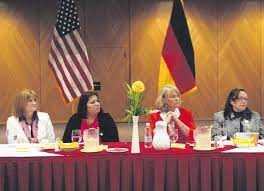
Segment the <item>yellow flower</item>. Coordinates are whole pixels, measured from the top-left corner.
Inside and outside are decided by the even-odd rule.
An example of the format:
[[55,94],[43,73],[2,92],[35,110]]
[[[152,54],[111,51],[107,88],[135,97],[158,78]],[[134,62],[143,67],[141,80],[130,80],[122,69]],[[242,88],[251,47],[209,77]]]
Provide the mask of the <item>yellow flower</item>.
[[143,82],[141,81],[136,81],[131,85],[126,83],[126,90],[129,101],[129,108],[125,110],[126,114],[126,117],[122,120],[130,122],[132,120],[132,116],[148,115],[149,109],[142,107],[142,102],[144,95],[145,86]]
[[141,81],[135,81],[132,85],[132,91],[138,93],[142,93],[145,89],[144,83]]

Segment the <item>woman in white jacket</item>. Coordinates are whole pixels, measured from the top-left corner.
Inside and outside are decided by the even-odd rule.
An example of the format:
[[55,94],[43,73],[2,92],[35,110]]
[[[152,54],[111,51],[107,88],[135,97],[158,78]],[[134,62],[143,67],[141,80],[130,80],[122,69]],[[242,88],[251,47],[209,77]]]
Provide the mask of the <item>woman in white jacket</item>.
[[43,139],[47,139],[50,141],[54,141],[55,137],[52,124],[48,114],[43,112],[37,112],[37,104],[36,93],[32,90],[26,89],[17,94],[14,107],[15,110],[14,115],[8,118],[6,126],[7,128],[7,139],[9,144],[15,143],[16,139],[18,143],[40,143]]

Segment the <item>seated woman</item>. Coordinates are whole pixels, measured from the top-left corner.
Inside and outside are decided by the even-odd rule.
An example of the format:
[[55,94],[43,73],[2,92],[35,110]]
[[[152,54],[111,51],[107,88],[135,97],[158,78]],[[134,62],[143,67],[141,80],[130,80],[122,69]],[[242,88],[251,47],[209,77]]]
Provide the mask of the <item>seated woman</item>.
[[71,133],[73,129],[80,129],[82,133],[85,129],[92,128],[99,128],[99,132],[100,138],[102,142],[118,142],[119,140],[118,132],[117,127],[113,119],[109,113],[104,113],[100,106],[100,103],[97,94],[94,92],[89,92],[87,93],[82,95],[80,98],[78,105],[77,113],[73,114],[69,120],[64,133],[63,138],[63,142],[71,142]]
[[15,114],[7,119],[7,125],[6,123],[7,131],[6,136],[7,134],[8,143],[14,143],[15,139],[19,143],[36,143],[40,142],[44,139],[48,139],[51,142],[55,140],[55,136],[52,124],[48,114],[43,112],[37,112],[37,99],[36,93],[32,90],[26,89],[17,94],[15,102]]
[[227,136],[227,140],[233,137],[236,132],[260,132],[260,138],[264,138],[264,130],[262,124],[260,115],[256,112],[251,110],[247,107],[248,101],[248,95],[244,89],[234,88],[236,89],[231,90],[226,100],[225,107],[223,111],[218,112],[214,114],[214,122],[212,130],[212,137],[218,135],[222,135]]
[[178,141],[183,141],[184,142],[189,141],[193,141],[193,131],[195,128],[195,126],[193,118],[192,113],[186,109],[180,107],[181,105],[180,92],[175,86],[167,85],[161,89],[157,99],[156,102],[156,106],[158,110],[153,111],[149,114],[149,118],[152,129],[153,130],[155,129],[155,125],[156,121],[161,121],[161,120],[165,121],[168,125],[168,129],[175,128],[179,129],[178,130]]

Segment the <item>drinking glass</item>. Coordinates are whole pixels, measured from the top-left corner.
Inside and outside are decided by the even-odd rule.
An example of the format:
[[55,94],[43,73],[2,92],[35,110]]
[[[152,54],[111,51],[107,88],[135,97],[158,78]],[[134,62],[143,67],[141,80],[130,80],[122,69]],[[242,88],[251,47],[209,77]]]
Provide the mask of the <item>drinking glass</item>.
[[71,138],[72,142],[76,142],[80,143],[82,139],[81,132],[82,131],[78,129],[74,129],[73,131],[72,129]]
[[176,143],[178,139],[178,129],[172,128],[169,133],[170,141],[172,143]]
[[222,126],[222,136],[221,134],[222,141],[226,141],[227,139],[227,129],[225,123],[223,123]]

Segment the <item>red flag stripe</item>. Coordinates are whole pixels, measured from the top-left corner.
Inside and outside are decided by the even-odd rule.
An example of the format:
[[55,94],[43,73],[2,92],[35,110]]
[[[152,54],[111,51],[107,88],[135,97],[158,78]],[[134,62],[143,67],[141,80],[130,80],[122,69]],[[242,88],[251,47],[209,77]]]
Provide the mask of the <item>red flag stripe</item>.
[[[77,96],[79,96],[83,90],[78,88],[81,87],[81,83],[80,85],[79,80],[73,70],[73,69],[68,61],[67,57],[66,59],[65,51],[63,51],[63,48],[59,45],[61,45],[58,41],[54,41],[54,43],[59,53],[59,57],[60,56],[58,60],[61,61],[62,67],[63,65],[64,72],[67,72],[66,75],[68,78],[72,87],[74,90]],[[61,56],[61,60],[60,58]],[[69,55],[68,56],[69,58]]]
[[[88,85],[91,89],[92,88],[91,84],[93,84],[92,81],[93,83],[92,75],[91,77],[91,72],[89,71],[91,71],[89,67],[89,63],[87,59],[85,59],[85,55],[82,53],[80,54],[78,55],[78,59],[85,73],[87,79]],[[74,39],[72,37],[72,39],[74,43]],[[82,50],[80,51],[82,52]],[[79,52],[79,49],[78,50]]]
[[73,31],[74,36],[75,36],[78,43],[76,44],[80,45],[81,48],[84,53],[85,57],[86,57],[88,62],[89,62],[87,51],[86,47],[80,36],[80,35],[77,31],[76,29],[75,31]]
[[62,94],[65,100],[68,102],[70,101],[69,98],[73,99],[63,79],[62,75],[59,71],[53,58],[50,53],[49,55],[49,61],[48,61],[50,68],[51,69],[58,84],[61,89],[63,89]]
[[69,42],[67,38],[64,38],[62,39],[67,50],[69,55],[70,55],[71,60],[72,64],[74,64],[76,70],[78,70],[74,73],[78,73],[76,75],[77,78],[78,76],[78,80],[81,84],[83,91],[88,91],[88,88],[86,83],[84,83],[88,81],[88,80],[81,66],[79,61],[77,60],[76,55],[79,53],[74,53],[72,49],[73,49],[71,45],[67,42]]
[[[78,31],[74,30],[76,31],[73,31],[72,39],[75,45],[77,45],[76,47],[79,52],[80,52],[80,56],[81,56],[86,66],[85,70],[90,83],[89,86],[90,84],[93,88],[93,80],[91,75],[91,71],[89,63],[89,59],[88,57],[86,48],[78,32]],[[87,67],[87,72],[86,70]]]
[[70,83],[70,82],[64,71],[62,66],[58,59],[58,58],[54,50],[52,48],[50,52],[50,53],[55,62],[54,64],[56,64],[56,67],[53,68],[58,68],[58,70],[55,70],[61,73],[63,77],[64,83],[65,81],[66,86],[69,91],[71,95],[71,97],[77,96],[77,95],[74,90]]
[[60,64],[56,64],[58,63],[57,58],[53,50],[50,50],[49,59],[49,66],[50,66],[57,81],[57,82],[59,81],[60,82],[59,85],[62,90],[63,95],[65,95],[64,98],[67,97],[67,101],[68,100],[72,99],[75,94],[68,81],[66,76],[61,67]]
[[70,84],[70,85],[75,93],[76,96],[79,96],[81,94],[76,84],[76,82],[73,77],[74,77],[73,73],[71,69],[68,64],[67,59],[62,57],[63,53],[63,52],[57,41],[54,41],[57,39],[53,39],[55,40],[51,43],[51,45],[56,56],[56,58],[59,64],[62,68],[62,70]]
[[73,34],[71,34],[72,39],[71,37],[72,42],[76,45],[77,43],[76,50],[81,53],[78,56],[78,60],[79,58],[82,67],[85,72],[87,78],[89,83],[88,85],[92,84],[93,78],[92,80],[91,71],[89,65],[88,57],[87,59],[86,56],[83,51],[78,42],[75,35]]
[[[85,61],[86,67],[90,72],[90,70],[89,59],[87,53],[86,47],[84,45],[80,36],[80,35],[77,30],[75,31],[71,34],[72,40],[76,46],[76,49],[80,52],[80,56],[81,55],[83,60]],[[81,44],[79,43],[82,42]],[[83,46],[85,47],[82,47]]]
[[[59,35],[55,29],[55,35],[57,38],[57,42],[58,42],[60,47],[62,48],[58,50],[62,50],[61,54],[64,59],[65,63],[73,78],[75,83],[76,83],[77,87],[77,89],[81,88],[80,91],[80,92],[84,92],[88,90],[88,89],[76,65],[72,59],[71,55],[69,54],[69,50],[72,48],[68,46],[70,45],[66,45],[67,43],[66,39],[65,41],[65,36],[67,36],[66,34],[62,39]],[[69,49],[66,48],[68,47]]]
[[[78,69],[79,70],[82,77],[86,83],[86,86],[88,86],[90,82],[88,78],[88,76],[91,76],[89,71],[81,55],[79,54],[83,54],[82,52],[78,51],[75,45],[76,43],[73,42],[73,40],[72,35],[65,35],[67,43],[65,41],[65,44],[67,48],[72,56],[71,56]],[[90,88],[88,87],[87,87],[88,89]],[[85,60],[87,60],[86,58]]]

